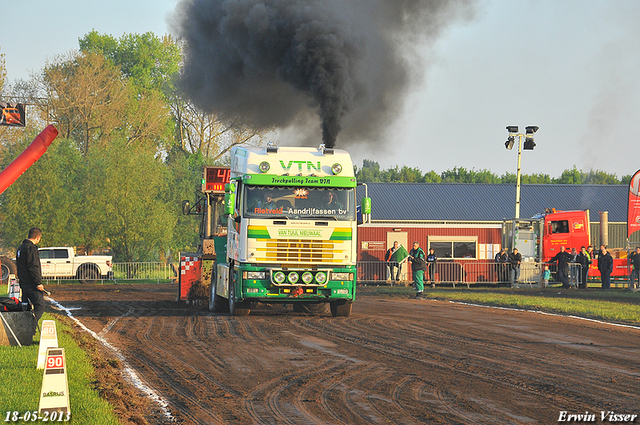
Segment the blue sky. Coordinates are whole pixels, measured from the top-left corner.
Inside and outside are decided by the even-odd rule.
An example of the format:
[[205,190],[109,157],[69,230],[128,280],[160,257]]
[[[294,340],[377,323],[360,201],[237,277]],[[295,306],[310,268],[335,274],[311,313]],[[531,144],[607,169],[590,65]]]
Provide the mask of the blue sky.
[[[598,169],[619,175],[632,174],[640,168],[639,141],[634,129],[640,119],[640,4],[635,0],[519,0],[480,0],[474,19],[453,24],[433,44],[415,47],[423,62],[424,80],[413,87],[405,101],[403,113],[381,138],[377,148],[348,146],[358,166],[364,158],[378,161],[383,168],[406,165],[439,172],[456,167],[488,169],[497,174],[516,171],[517,152],[504,149],[507,125],[539,125],[535,150],[522,152],[522,173],[545,173],[555,177],[574,165],[583,170]],[[100,2],[72,0],[49,1],[29,0],[19,3],[0,0],[0,24],[4,30],[0,40],[0,53],[4,53],[10,82],[39,71],[49,59],[77,48],[77,40],[92,29],[119,37],[126,33],[169,33],[168,17],[176,8],[177,0],[141,0]],[[286,144],[295,133],[282,131],[272,137]]]

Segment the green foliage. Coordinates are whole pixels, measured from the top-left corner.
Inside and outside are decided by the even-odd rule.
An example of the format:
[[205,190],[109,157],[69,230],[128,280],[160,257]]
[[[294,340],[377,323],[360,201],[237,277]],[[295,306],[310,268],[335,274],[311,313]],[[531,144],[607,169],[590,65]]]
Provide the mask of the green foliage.
[[150,32],[143,34],[124,34],[120,39],[116,39],[111,35],[100,35],[94,30],[79,40],[79,45],[82,52],[100,53],[119,67],[126,78],[142,91],[151,91],[155,90],[167,94],[173,87],[173,77],[178,73],[181,60],[181,51],[177,43],[169,36],[159,37]]
[[[0,237],[4,242],[4,247],[15,249],[26,236],[28,229],[32,227],[39,227],[43,229],[42,243],[50,246],[61,245],[73,246],[81,243],[79,231],[80,225],[78,209],[81,194],[78,190],[80,173],[82,162],[79,152],[68,139],[56,139],[44,155],[21,176],[0,197],[0,221],[4,224],[0,229]],[[8,151],[2,164],[3,169],[24,150],[37,134],[26,132],[16,145],[8,145]]]
[[[444,171],[439,175],[433,170],[423,174],[420,169],[404,166],[400,169],[397,165],[381,171],[379,163],[371,160],[363,159],[363,168],[354,167],[358,181],[366,183],[371,182],[404,183],[469,183],[516,184],[517,175],[507,172],[500,177],[488,170],[469,170],[463,167],[455,167],[451,170]],[[559,178],[552,178],[547,174],[521,174],[521,184],[628,184],[632,176],[628,175],[618,179],[615,174],[611,174],[598,170],[592,170],[586,173],[574,167],[570,170],[565,170]]]
[[170,181],[165,165],[156,158],[154,149],[140,145],[127,146],[127,139],[117,139],[112,141],[111,145],[97,150],[88,163],[89,169],[99,171],[90,173],[87,178],[87,186],[93,189],[87,195],[85,222],[92,234],[108,239],[115,261],[143,261],[152,259],[157,254],[152,249],[161,247],[171,237],[176,221],[176,203],[168,203],[165,197]]

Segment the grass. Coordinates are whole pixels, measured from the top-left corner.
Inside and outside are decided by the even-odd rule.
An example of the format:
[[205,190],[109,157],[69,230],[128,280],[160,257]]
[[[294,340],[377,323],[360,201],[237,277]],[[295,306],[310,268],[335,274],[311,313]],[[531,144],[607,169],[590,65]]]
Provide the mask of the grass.
[[[114,425],[119,423],[118,419],[110,405],[102,399],[92,385],[94,378],[94,370],[91,362],[84,350],[79,347],[74,338],[76,331],[60,320],[57,316],[45,313],[43,319],[55,320],[57,329],[59,345],[65,349],[71,416],[72,421],[79,424]],[[39,334],[35,334],[34,345],[21,347],[0,347],[0,383],[0,406],[2,406],[2,420],[6,419],[7,411],[17,411],[21,415],[28,411],[38,411],[43,374],[43,370],[36,370],[39,344]]]
[[[640,292],[636,293],[630,291],[618,290],[603,291],[599,290],[566,290],[555,287],[543,289],[537,288],[533,289],[529,288],[514,289],[510,288],[479,288],[463,289],[445,288],[424,288],[428,298],[492,306],[541,311],[629,324],[640,324]],[[411,288],[382,286],[376,287],[369,286],[358,288],[358,294],[402,298],[411,296],[415,293]]]

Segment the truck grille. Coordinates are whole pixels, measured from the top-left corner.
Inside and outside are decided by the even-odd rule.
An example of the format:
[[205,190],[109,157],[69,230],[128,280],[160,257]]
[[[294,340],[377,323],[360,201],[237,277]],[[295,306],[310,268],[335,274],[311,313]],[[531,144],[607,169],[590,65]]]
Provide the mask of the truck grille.
[[350,243],[352,241],[319,241],[299,239],[256,239],[254,248],[249,251],[255,254],[255,261],[260,262],[274,262],[294,264],[306,264],[310,263],[319,264],[332,264],[348,262]]

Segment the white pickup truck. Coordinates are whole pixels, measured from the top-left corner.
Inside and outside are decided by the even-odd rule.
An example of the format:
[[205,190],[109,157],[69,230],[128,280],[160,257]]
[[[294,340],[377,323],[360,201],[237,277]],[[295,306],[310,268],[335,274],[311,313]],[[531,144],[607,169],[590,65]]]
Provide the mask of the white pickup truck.
[[43,279],[77,279],[84,283],[93,283],[99,279],[113,279],[112,260],[111,256],[98,255],[86,256],[76,256],[74,248],[68,247],[47,247],[45,248],[39,248],[39,255],[41,263]]

